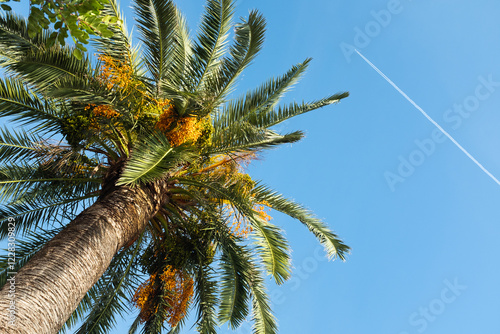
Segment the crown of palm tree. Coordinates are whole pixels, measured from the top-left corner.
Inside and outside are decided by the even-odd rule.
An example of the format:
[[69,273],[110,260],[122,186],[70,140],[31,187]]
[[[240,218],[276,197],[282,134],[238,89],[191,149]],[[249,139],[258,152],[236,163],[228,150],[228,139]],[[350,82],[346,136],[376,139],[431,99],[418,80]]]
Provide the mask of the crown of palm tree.
[[[70,46],[46,45],[51,32],[41,32],[30,38],[25,20],[9,13],[0,18],[0,64],[10,76],[0,81],[0,116],[24,126],[26,130],[2,129],[0,136],[0,200],[6,203],[0,210],[0,237],[8,236],[7,218],[15,218],[26,239],[18,244],[16,268],[20,268],[42,247],[82,210],[119,187],[146,187],[162,183],[167,198],[140,235],[118,251],[107,271],[87,294],[67,323],[68,327],[85,318],[79,333],[105,333],[115,324],[115,315],[123,313],[131,300],[141,311],[130,332],[143,325],[143,333],[160,333],[163,327],[170,327],[171,333],[179,332],[188,309],[196,309],[199,333],[215,333],[218,325],[227,322],[236,329],[251,312],[255,333],[275,333],[277,329],[263,282],[263,275],[269,272],[279,285],[291,276],[289,248],[280,228],[270,222],[269,209],[282,212],[302,222],[324,246],[328,256],[343,259],[349,248],[321,221],[308,210],[251,178],[243,168],[263,150],[302,139],[302,131],[280,134],[271,128],[290,118],[339,101],[349,94],[340,93],[315,101],[278,106],[279,100],[304,72],[310,60],[297,64],[284,74],[239,97],[232,98],[237,78],[256,56],[264,42],[265,20],[259,12],[253,11],[234,27],[234,41],[229,45],[228,40],[233,23],[234,3],[228,0],[208,0],[198,34],[194,41],[189,34],[185,20],[171,0],[135,0],[135,9],[143,50],[133,48],[124,24],[113,26],[113,38],[93,40],[99,56],[93,61],[87,56],[77,60]],[[105,14],[120,18],[119,6],[112,0],[104,10]],[[7,269],[0,272],[0,285],[6,284]],[[2,257],[2,268],[6,268],[8,258]]]

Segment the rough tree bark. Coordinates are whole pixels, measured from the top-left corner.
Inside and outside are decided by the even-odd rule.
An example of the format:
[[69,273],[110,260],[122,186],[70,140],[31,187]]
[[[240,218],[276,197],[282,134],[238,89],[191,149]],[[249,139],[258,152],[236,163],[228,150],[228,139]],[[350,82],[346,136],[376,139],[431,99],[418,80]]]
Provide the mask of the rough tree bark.
[[134,188],[116,187],[84,211],[30,260],[15,276],[15,326],[10,325],[7,317],[10,304],[8,296],[10,285],[8,281],[0,292],[0,333],[19,334],[42,334],[57,333],[62,326],[76,308],[88,290],[93,286],[106,270],[117,251],[135,239],[142,232],[150,218],[156,214],[162,204],[168,200],[167,190],[168,186],[164,181],[153,185]]

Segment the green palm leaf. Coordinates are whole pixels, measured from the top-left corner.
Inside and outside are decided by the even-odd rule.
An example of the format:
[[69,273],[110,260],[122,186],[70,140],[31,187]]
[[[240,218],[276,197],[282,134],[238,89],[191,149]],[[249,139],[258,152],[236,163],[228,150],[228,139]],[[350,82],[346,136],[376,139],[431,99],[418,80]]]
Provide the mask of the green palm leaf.
[[247,20],[236,26],[235,37],[235,43],[229,50],[230,57],[225,57],[221,63],[220,70],[213,77],[208,87],[213,90],[212,94],[214,94],[216,100],[221,100],[230,93],[237,78],[242,72],[252,61],[261,49],[264,40],[265,26],[265,20],[261,14],[256,11],[251,11]]
[[37,87],[37,90],[42,90],[49,89],[60,80],[68,77],[76,80],[80,80],[93,76],[93,71],[88,57],[85,57],[80,60],[73,56],[73,48],[54,46],[48,50],[42,49],[32,49],[26,52],[26,54],[18,60],[9,65],[7,69],[22,78],[28,83]]
[[203,90],[205,85],[214,72],[220,65],[225,48],[234,11],[234,5],[232,1],[228,0],[208,0],[200,27],[200,32],[198,36],[197,41],[193,48],[193,56],[190,68],[191,72],[188,76],[192,78],[192,83],[191,87],[194,92]]
[[129,329],[128,334],[136,334],[139,329],[140,323],[141,325],[141,319],[138,315],[131,325],[131,327]]
[[177,25],[178,23],[177,10],[172,1],[152,0],[136,0],[135,10],[138,17],[138,22],[139,30],[142,36],[141,39],[145,46],[144,55],[144,61],[158,88],[158,82],[166,76],[177,44]]
[[101,183],[101,179],[92,177],[68,178],[67,176],[53,177],[45,171],[29,165],[17,165],[0,166],[0,200],[3,201],[8,199],[13,202],[18,201],[21,196],[23,196],[35,187],[40,186],[43,184],[50,184],[63,187],[67,189],[75,186],[80,183]]
[[298,131],[283,135],[279,135],[275,131],[259,129],[247,123],[228,128],[223,131],[217,131],[213,134],[211,147],[207,147],[208,154],[214,154],[234,152],[241,152],[261,150],[273,147],[282,144],[298,142],[304,136],[302,132]]
[[96,38],[92,39],[93,44],[95,44],[95,48],[100,52],[117,60],[125,64],[130,62],[132,55],[131,38],[128,34],[124,17],[120,10],[120,6],[116,0],[108,0],[101,12],[104,16],[108,16],[117,19],[116,23],[107,27],[113,32],[113,36],[108,38]]
[[280,106],[277,111],[272,110],[265,112],[261,112],[249,118],[250,122],[256,126],[266,128],[271,127],[291,118],[323,107],[332,104],[340,102],[341,99],[348,97],[349,93],[343,92],[345,93],[339,93],[313,102],[307,103],[303,102],[300,104],[294,102],[287,107]]
[[143,183],[150,182],[164,177],[176,167],[194,158],[194,153],[191,148],[182,146],[176,147],[171,147],[167,138],[162,134],[157,132],[151,134],[136,146],[129,160],[125,166],[122,175],[117,184],[120,185],[135,185],[142,182]]
[[242,246],[238,245],[231,236],[226,227],[225,229],[219,228],[216,233],[218,242],[220,243],[221,257],[220,262],[221,272],[221,293],[220,297],[221,303],[219,309],[219,320],[223,323],[228,321],[232,329],[239,327],[245,320],[248,314],[250,298],[250,279],[249,275],[250,269],[250,264],[248,260],[250,256],[249,252]]
[[187,22],[178,9],[176,7],[176,31],[175,40],[172,51],[171,61],[168,68],[168,72],[162,78],[159,84],[160,85],[160,89],[165,95],[174,99],[183,95],[181,94],[189,91],[190,79],[187,75],[192,56],[192,44],[187,25]]
[[222,200],[228,200],[237,211],[248,218],[254,228],[253,236],[255,236],[257,249],[260,254],[267,269],[271,273],[278,284],[281,284],[290,277],[290,272],[291,268],[288,243],[282,234],[279,228],[266,222],[252,209],[253,203],[246,198],[234,187],[227,187],[222,185],[218,182],[210,181],[206,182],[182,178],[178,178],[179,182],[185,184],[193,185],[210,190],[212,197]]
[[255,243],[258,251],[267,270],[273,277],[277,284],[282,284],[291,277],[291,266],[290,251],[288,243],[282,234],[281,229],[269,223],[257,216],[255,216],[250,220],[254,229],[253,235],[256,239]]
[[253,195],[257,201],[267,201],[272,208],[300,221],[314,234],[325,248],[329,257],[332,258],[338,256],[341,260],[345,260],[346,255],[349,253],[350,248],[346,245],[320,220],[314,216],[311,212],[300,205],[292,201],[285,198],[281,195],[273,191],[262,185],[258,185],[253,191]]
[[30,50],[42,47],[46,44],[49,34],[48,32],[39,33],[33,38],[29,37],[28,32],[27,21],[23,18],[8,11],[4,16],[0,16],[0,63],[2,66],[6,66],[18,60]]
[[35,94],[25,86],[22,80],[5,78],[7,79],[0,80],[0,117],[12,116],[14,121],[17,121],[24,125],[36,124],[46,132],[60,130],[60,116],[56,110],[54,102],[43,101]]
[[264,112],[273,108],[283,96],[299,79],[305,71],[311,59],[306,59],[304,62],[294,66],[285,74],[278,78],[272,78],[256,89],[247,93],[243,96],[234,100],[228,102],[221,112],[216,115],[214,123],[214,128],[225,128],[237,123],[246,121],[251,117],[260,112]]
[[251,283],[250,285],[252,293],[252,309],[253,331],[254,334],[275,334],[278,330],[275,317],[272,313],[268,296],[266,291],[262,274],[255,263],[252,265],[251,278]]
[[0,130],[0,160],[3,163],[11,163],[16,161],[29,160],[37,155],[40,151],[40,147],[42,144],[42,139],[38,135],[24,131],[15,131],[5,128]]
[[197,317],[197,329],[200,334],[216,334],[217,322],[216,310],[215,305],[218,305],[217,290],[217,284],[211,268],[206,266],[200,266],[199,270],[195,274],[195,302],[198,308]]
[[97,195],[88,195],[86,196],[76,196],[72,198],[65,199],[61,198],[37,198],[37,200],[30,203],[19,203],[0,208],[0,239],[5,239],[8,235],[8,227],[7,220],[11,218],[16,220],[16,227],[21,235],[34,231],[38,228],[53,224],[59,216],[63,216],[72,220],[76,215],[88,202],[87,200],[94,198]]

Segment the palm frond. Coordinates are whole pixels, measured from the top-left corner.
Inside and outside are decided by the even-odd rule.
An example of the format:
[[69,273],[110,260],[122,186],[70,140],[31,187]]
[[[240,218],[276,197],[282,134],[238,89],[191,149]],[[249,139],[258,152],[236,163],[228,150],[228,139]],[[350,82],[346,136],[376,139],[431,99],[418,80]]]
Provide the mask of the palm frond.
[[[251,210],[251,204],[248,198],[244,198],[242,194],[225,186],[220,180],[195,178],[191,177],[177,177],[176,179],[179,184],[187,186],[198,187],[205,196],[203,196],[211,201],[218,201],[227,200],[240,211],[244,213],[249,213]],[[200,197],[201,202],[203,202]]]
[[221,63],[220,69],[210,80],[208,87],[212,90],[212,94],[215,96],[215,100],[223,100],[231,91],[234,86],[236,80],[245,68],[250,64],[261,49],[264,41],[265,26],[266,26],[264,17],[256,11],[251,11],[247,20],[235,26],[235,44],[231,46],[229,51],[230,57],[224,57]]
[[282,234],[282,231],[276,226],[267,222],[256,215],[250,219],[250,220],[254,229],[252,235],[256,240],[255,242],[257,250],[260,255],[267,270],[273,277],[277,284],[282,284],[291,277],[291,264],[289,244]]
[[24,56],[9,64],[7,68],[8,70],[24,80],[27,83],[33,85],[38,91],[50,88],[60,80],[66,78],[71,78],[74,80],[84,80],[93,76],[93,70],[90,61],[88,57],[84,57],[80,60],[73,56],[73,48],[69,47],[63,47],[56,45],[48,49],[33,49],[27,52]]
[[160,80],[164,78],[166,74],[177,44],[177,26],[178,22],[177,13],[177,9],[172,1],[152,0],[135,0],[135,11],[138,17],[137,21],[139,30],[142,36],[141,39],[145,46],[144,53],[144,61],[155,82],[157,87]]
[[[97,80],[99,73],[99,67],[93,70],[92,76],[72,77],[68,76],[62,77],[44,93],[45,96],[58,101],[69,99],[72,102],[79,102],[79,105],[83,104],[106,105],[110,105],[118,109],[122,98],[117,91],[108,89],[104,82]],[[72,112],[72,104],[68,105],[65,105],[66,110]]]
[[233,330],[240,326],[248,314],[250,298],[250,279],[249,275],[250,269],[250,265],[249,261],[250,255],[246,248],[237,244],[227,228],[218,228],[216,231],[216,241],[220,244],[221,256],[220,261],[221,273],[220,277],[221,283],[221,289],[219,311],[219,320],[223,323],[228,322]]
[[249,219],[254,229],[252,236],[255,236],[257,249],[262,258],[267,270],[271,273],[278,284],[281,284],[290,277],[291,265],[290,260],[288,243],[282,234],[280,229],[262,219],[252,208],[253,204],[246,198],[234,187],[227,187],[217,182],[208,180],[204,181],[182,178],[177,178],[181,184],[191,185],[206,189],[210,192],[210,197],[229,201],[234,208],[240,213]]
[[5,78],[0,80],[0,117],[13,116],[13,121],[17,121],[24,125],[30,125],[34,123],[47,132],[60,130],[60,116],[53,101],[47,100],[43,101],[33,92],[25,86],[22,80]]
[[202,334],[216,334],[217,323],[216,306],[218,304],[217,291],[217,285],[211,268],[207,266],[200,266],[195,276],[195,302],[197,306],[197,319],[196,323],[198,332]]
[[162,133],[155,132],[144,138],[144,140],[138,143],[125,166],[122,174],[117,184],[120,185],[135,185],[141,182],[145,183],[151,181],[164,177],[176,167],[183,163],[188,162],[194,158],[193,151],[188,147],[183,146],[171,147],[166,137]]
[[[66,152],[60,147],[45,150],[31,162],[17,162],[12,165],[0,166],[0,195],[7,201],[6,206],[0,208],[0,221],[10,217],[15,218],[19,227],[23,226],[24,230],[50,223],[59,217],[61,213],[65,216],[72,219],[72,215],[76,210],[84,208],[95,197],[99,195],[101,184],[101,172],[90,164],[87,168],[85,164],[89,159],[85,156],[75,152]],[[4,224],[0,228],[0,238],[7,234]]]
[[347,92],[342,93],[338,93],[328,97],[315,101],[309,103],[303,102],[299,104],[295,102],[291,103],[290,105],[285,107],[281,106],[276,110],[264,111],[259,113],[254,116],[249,118],[249,121],[256,126],[264,128],[269,128],[291,118],[323,107],[332,104],[340,102],[340,100],[349,96]]
[[148,321],[145,322],[143,327],[140,334],[153,334],[162,333],[162,329],[164,328],[164,320],[166,315],[166,311],[169,307],[168,303],[164,300],[163,295],[159,295],[154,299],[157,300],[155,304],[157,307],[157,311],[153,313]]
[[252,306],[253,334],[275,334],[278,330],[275,317],[272,313],[271,307],[265,287],[264,280],[257,264],[253,263],[251,275],[251,284],[250,284],[252,295]]
[[189,83],[191,79],[187,78],[188,68],[192,55],[192,42],[189,33],[186,20],[179,10],[176,8],[176,36],[173,47],[170,65],[168,68],[168,73],[162,77],[162,79],[159,84],[160,85],[160,89],[166,96],[174,98],[177,97],[183,99],[181,94],[189,91]]
[[9,200],[15,202],[35,187],[45,184],[52,184],[60,187],[61,186],[67,189],[75,186],[79,184],[94,183],[100,184],[102,179],[91,177],[71,177],[60,175],[51,175],[51,172],[42,169],[37,166],[33,166],[26,164],[11,164],[13,165],[0,166],[0,201]]
[[185,322],[185,319],[187,318],[183,318],[177,325],[171,328],[170,329],[167,334],[179,334]]
[[37,34],[32,38],[28,34],[28,29],[27,20],[11,12],[8,12],[0,16],[0,66],[6,66],[18,60],[30,50],[43,47],[45,46],[50,33],[47,31]]
[[192,80],[191,91],[203,91],[205,85],[208,79],[213,75],[215,70],[219,67],[226,47],[228,35],[234,11],[234,5],[232,0],[208,0],[205,8],[205,12],[203,15],[197,40],[193,48],[193,54],[189,76]]
[[302,222],[316,237],[325,248],[327,255],[331,258],[338,256],[341,260],[345,260],[346,256],[349,252],[350,248],[344,244],[342,240],[327,227],[324,222],[315,217],[311,212],[300,205],[292,201],[285,198],[276,192],[269,189],[263,185],[259,185],[251,192],[258,202],[267,201],[272,208]]
[[233,126],[222,131],[215,131],[212,137],[211,146],[206,149],[208,154],[215,154],[235,152],[245,152],[271,148],[278,145],[297,142],[302,139],[304,135],[301,131],[296,131],[288,134],[282,135],[270,130],[256,128],[248,123],[244,123],[237,126]]
[[279,78],[272,78],[256,89],[239,98],[232,100],[223,108],[221,112],[217,113],[214,122],[214,128],[225,128],[240,122],[247,121],[249,117],[256,115],[260,112],[264,112],[275,107],[284,94],[298,81],[305,71],[311,59],[306,59],[305,61],[292,67],[292,68]]
[[128,334],[136,334],[139,329],[139,328],[141,324],[141,317],[139,316],[138,315],[131,325],[131,327],[129,329]]
[[20,236],[42,227],[53,224],[59,216],[64,216],[70,219],[74,218],[79,210],[85,207],[85,202],[97,196],[97,195],[76,196],[72,198],[38,198],[31,203],[20,203],[5,207],[0,207],[0,239],[5,239],[8,235],[8,225],[7,223],[9,218],[15,219],[17,229]]
[[6,128],[0,129],[0,161],[5,164],[11,163],[17,161],[28,161],[37,155],[40,150],[40,146],[42,145],[42,138],[36,134],[27,132],[22,130],[17,131]]
[[102,15],[111,17],[117,19],[117,22],[108,26],[108,29],[113,32],[113,36],[108,38],[94,38],[91,40],[99,52],[115,59],[122,63],[126,64],[130,63],[132,55],[131,38],[128,33],[125,21],[124,16],[121,12],[119,4],[116,0],[108,0],[101,12]]

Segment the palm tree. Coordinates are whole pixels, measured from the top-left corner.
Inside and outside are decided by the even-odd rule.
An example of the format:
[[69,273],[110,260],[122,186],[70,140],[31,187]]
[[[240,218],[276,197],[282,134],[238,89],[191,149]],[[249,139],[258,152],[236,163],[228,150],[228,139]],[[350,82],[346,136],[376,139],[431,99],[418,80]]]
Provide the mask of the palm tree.
[[[131,334],[142,327],[143,333],[159,333],[165,327],[172,333],[178,333],[188,310],[196,310],[199,333],[215,333],[218,326],[226,322],[235,329],[251,314],[255,333],[276,333],[277,329],[265,290],[263,275],[268,272],[279,285],[291,276],[288,244],[280,229],[270,222],[269,209],[282,212],[302,222],[324,246],[328,256],[343,259],[349,248],[321,221],[305,208],[254,180],[245,171],[245,166],[265,149],[301,140],[301,131],[281,135],[271,128],[287,119],[339,101],[349,94],[340,93],[312,102],[278,106],[279,99],[302,75],[310,60],[295,65],[288,72],[235,99],[232,94],[237,78],[258,53],[264,40],[265,20],[256,10],[235,26],[233,43],[227,46],[235,6],[231,0],[208,0],[197,38],[192,40],[183,17],[171,0],[135,0],[135,9],[143,49],[133,48],[124,23],[114,27],[114,37],[93,40],[98,58],[74,58],[71,46],[47,45],[51,31],[43,31],[30,38],[26,20],[9,13],[0,18],[0,63],[10,76],[0,81],[0,116],[23,127],[2,130],[0,136],[0,198],[5,204],[0,210],[0,236],[5,238],[14,233],[7,223],[14,218],[18,238],[15,262],[7,255],[2,257],[0,314],[8,314],[11,299],[9,295],[11,272],[19,272],[15,276],[15,328],[6,316],[0,319],[0,327],[10,333],[55,333],[83,319],[83,324],[78,333],[106,333],[115,323],[115,316],[126,311],[130,302],[139,308],[139,315],[131,329]],[[107,15],[120,18],[119,6],[112,0],[103,11]]]

